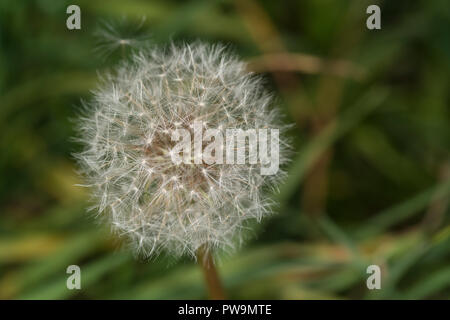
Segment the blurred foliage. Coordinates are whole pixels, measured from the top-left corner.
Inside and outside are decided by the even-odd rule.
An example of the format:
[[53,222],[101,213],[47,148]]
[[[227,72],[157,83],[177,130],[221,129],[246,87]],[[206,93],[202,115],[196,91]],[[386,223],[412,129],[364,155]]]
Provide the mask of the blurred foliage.
[[[269,86],[277,93],[287,120],[296,125],[290,133],[295,143],[295,158],[288,169],[289,178],[275,197],[280,203],[278,214],[255,227],[252,239],[234,254],[219,258],[219,270],[230,298],[315,299],[420,299],[427,298],[448,299],[450,295],[450,231],[448,201],[450,190],[450,120],[449,116],[450,6],[447,0],[417,1],[306,0],[302,1],[236,0],[197,1],[1,0],[0,8],[0,299],[51,299],[82,298],[147,299],[206,298],[201,271],[191,260],[175,261],[163,256],[147,262],[133,257],[123,244],[86,212],[87,192],[73,185],[80,182],[71,153],[81,147],[70,140],[74,133],[72,120],[76,115],[82,98],[87,99],[96,82],[97,72],[109,68],[119,58],[114,54],[106,56],[96,53],[95,31],[103,21],[116,21],[125,18],[138,25],[146,17],[143,27],[155,45],[174,40],[195,40],[228,43],[257,70],[266,76]],[[366,6],[377,3],[382,9],[382,30],[368,31],[365,26]],[[82,29],[70,31],[65,27],[66,7],[78,3],[82,12]],[[82,267],[82,290],[67,290],[65,269],[73,263]],[[380,265],[383,273],[381,290],[368,291],[366,269],[369,264]]]

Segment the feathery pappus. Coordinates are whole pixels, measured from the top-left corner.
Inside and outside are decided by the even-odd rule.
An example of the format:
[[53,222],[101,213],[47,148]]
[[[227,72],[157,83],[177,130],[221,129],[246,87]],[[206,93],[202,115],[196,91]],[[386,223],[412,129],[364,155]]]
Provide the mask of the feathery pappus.
[[[280,130],[280,137],[276,139],[277,145],[277,156],[280,165],[286,163],[290,143],[282,136],[287,126],[280,121],[279,110],[272,108],[273,96],[264,89],[262,78],[248,71],[245,64],[223,46],[196,42],[192,44],[172,44],[164,48],[147,48],[136,53],[103,78],[91,101],[85,105],[85,114],[79,119],[79,138],[85,149],[76,155],[82,172],[93,195],[93,208],[108,219],[116,232],[129,238],[138,252],[146,256],[154,255],[163,250],[175,256],[188,255],[195,257],[196,250],[203,245],[209,250],[231,250],[241,237],[246,221],[250,219],[260,220],[271,213],[273,204],[266,191],[276,188],[285,174],[281,169],[271,175],[262,175],[260,169],[263,164],[252,162],[247,154],[245,163],[208,163],[204,162],[174,163],[171,156],[174,149],[173,132],[179,128],[194,134],[194,123],[202,123],[204,130],[215,127],[219,130],[275,128]],[[208,142],[203,141],[203,148]]]

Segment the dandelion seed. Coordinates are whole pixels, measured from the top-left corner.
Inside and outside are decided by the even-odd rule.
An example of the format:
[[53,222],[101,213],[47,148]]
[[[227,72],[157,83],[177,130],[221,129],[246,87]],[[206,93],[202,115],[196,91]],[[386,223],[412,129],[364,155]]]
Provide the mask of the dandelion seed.
[[97,38],[97,46],[96,51],[105,57],[106,57],[119,49],[123,52],[127,49],[134,49],[138,50],[144,48],[148,43],[150,39],[143,27],[146,20],[144,16],[138,24],[133,24],[122,18],[121,20],[114,22],[103,21],[95,33],[95,37]]

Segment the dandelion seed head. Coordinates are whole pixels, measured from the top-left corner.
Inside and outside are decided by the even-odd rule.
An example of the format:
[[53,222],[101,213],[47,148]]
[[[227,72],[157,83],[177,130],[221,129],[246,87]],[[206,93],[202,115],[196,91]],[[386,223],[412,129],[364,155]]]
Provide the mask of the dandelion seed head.
[[[230,53],[225,47],[197,42],[193,44],[171,45],[166,48],[154,48],[141,51],[122,63],[115,71],[104,77],[92,100],[86,107],[86,114],[79,120],[79,134],[84,150],[77,155],[81,170],[91,189],[95,210],[108,219],[116,232],[129,238],[138,252],[148,257],[165,251],[177,257],[184,255],[195,256],[196,251],[201,245],[211,249],[232,250],[242,237],[246,221],[253,219],[260,220],[271,213],[273,204],[267,194],[268,188],[276,188],[285,174],[281,169],[274,175],[263,176],[258,169],[259,164],[208,164],[204,163],[176,164],[172,161],[174,142],[171,138],[172,131],[179,128],[187,129],[193,135],[194,121],[202,121],[210,128],[230,129],[270,127],[285,130],[276,110],[268,108],[272,103],[272,97],[263,87],[261,78],[246,71],[246,65]],[[279,164],[287,162],[288,142],[280,143]]]

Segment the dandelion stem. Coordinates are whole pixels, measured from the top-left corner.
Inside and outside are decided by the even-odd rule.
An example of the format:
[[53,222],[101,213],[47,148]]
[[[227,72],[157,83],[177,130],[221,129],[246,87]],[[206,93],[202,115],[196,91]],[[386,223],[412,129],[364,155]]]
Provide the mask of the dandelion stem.
[[203,245],[197,251],[197,262],[201,265],[207,286],[208,286],[209,295],[211,300],[224,300],[225,296],[222,285],[211,254]]
[[125,45],[123,44],[121,44],[121,55],[122,59],[125,59],[126,55],[125,50]]

